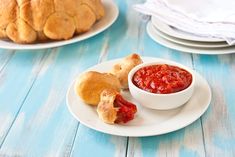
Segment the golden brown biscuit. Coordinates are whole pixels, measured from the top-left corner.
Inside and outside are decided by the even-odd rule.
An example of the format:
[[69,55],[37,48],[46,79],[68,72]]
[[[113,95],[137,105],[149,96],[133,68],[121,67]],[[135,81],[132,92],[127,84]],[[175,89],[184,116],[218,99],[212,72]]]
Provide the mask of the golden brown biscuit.
[[[35,29],[35,31],[42,31],[45,24],[50,16],[51,15],[55,12],[54,5],[54,1],[52,0],[30,0],[26,2],[25,2],[20,5],[20,9],[19,14],[21,19],[25,21]],[[54,27],[59,27],[55,25]]]
[[37,35],[33,28],[29,25],[23,20],[19,19],[18,19],[13,23],[8,24],[8,26],[6,30],[6,32],[9,38],[15,42],[20,43],[30,43],[36,40],[37,36]]
[[2,30],[6,29],[7,25],[10,23],[14,22],[16,20],[17,16],[16,17],[18,8],[15,6],[17,6],[17,2],[14,0],[4,0],[0,2],[0,28],[4,29]]
[[[76,33],[79,33],[77,34],[88,31],[95,22],[96,20],[96,16],[92,10],[91,8],[86,5],[81,5],[79,11],[78,9],[75,18],[74,16],[76,28]],[[82,21],[84,22],[79,22]]]
[[125,89],[128,88],[128,74],[132,68],[133,68],[139,64],[143,63],[142,62],[142,61],[139,55],[137,54],[132,54],[126,57],[119,63],[115,65],[114,66],[111,72],[113,74],[118,78],[121,84],[121,88]]
[[73,18],[69,16],[65,13],[61,12],[57,12],[53,14],[48,18],[43,30],[44,34],[51,39],[59,40],[64,39],[68,39],[72,37],[75,31],[75,27],[74,23]]
[[82,3],[87,5],[92,9],[96,16],[96,17],[98,20],[103,17],[105,13],[101,2],[100,0],[82,0]]
[[41,41],[53,39],[55,40],[68,39],[72,38],[74,35],[86,32],[93,26],[95,22],[104,16],[104,8],[100,0],[3,0],[0,4],[0,39],[4,38],[8,38],[15,42],[20,43],[32,43],[37,41]]
[[92,105],[96,105],[98,104],[100,100],[100,96],[101,92],[105,89],[112,89],[118,92],[120,91],[120,83],[118,79],[113,75],[108,73],[101,73],[93,71],[89,71],[82,74],[78,79],[75,84],[75,90],[76,92],[85,103]]

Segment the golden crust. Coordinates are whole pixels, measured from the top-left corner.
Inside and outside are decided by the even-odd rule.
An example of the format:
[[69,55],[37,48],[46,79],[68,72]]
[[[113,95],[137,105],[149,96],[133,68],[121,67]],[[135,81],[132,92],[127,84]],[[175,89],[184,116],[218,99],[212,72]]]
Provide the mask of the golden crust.
[[[53,39],[57,40],[66,39],[72,38],[75,34],[79,34],[88,31],[94,24],[98,20],[105,15],[104,8],[100,0],[4,0],[0,4],[0,38],[9,38],[15,42],[22,43],[32,43],[37,41]],[[31,31],[32,35],[28,36]]]
[[1,0],[0,5],[0,28],[5,29],[6,29],[7,25],[10,23],[14,22],[16,19],[17,8],[17,4],[15,0],[5,0],[2,2]]
[[[75,23],[76,27],[76,32],[77,34],[85,32],[89,30],[95,22],[96,20],[96,16],[92,10],[86,5],[80,5],[80,9],[78,10],[77,11],[76,16],[74,18]],[[79,22],[82,21],[84,22]]]
[[35,31],[42,31],[44,26],[48,19],[51,14],[55,12],[53,0],[32,0],[22,4],[20,7],[20,18],[25,21],[35,29]]
[[111,72],[113,74],[118,78],[121,84],[121,88],[125,89],[128,88],[128,74],[132,68],[133,68],[139,64],[143,63],[142,62],[142,61],[139,55],[137,54],[132,54],[130,55],[125,58],[119,63],[115,65],[114,66]]
[[96,105],[98,104],[100,100],[100,96],[101,92],[105,89],[110,89],[114,90],[118,92],[120,91],[120,83],[118,79],[113,75],[108,73],[102,73],[91,71],[87,72],[86,72],[80,76],[76,82],[75,86],[75,90],[76,92],[85,103],[92,105]]
[[117,110],[114,106],[114,102],[117,94],[118,94],[115,90],[109,89],[104,89],[100,96],[100,101],[97,108],[97,112],[99,116],[99,117],[103,122],[111,124],[115,124],[114,123],[117,117]]
[[53,14],[48,18],[44,28],[43,31],[48,38],[58,40],[64,39],[68,39],[72,37],[75,31],[75,27],[74,23],[73,18],[72,18],[65,13],[63,12],[57,12]]
[[46,41],[50,39],[45,35],[43,31],[38,31],[37,34],[37,40],[40,41]]
[[97,20],[101,19],[104,15],[105,13],[104,9],[102,5],[101,0],[82,0],[82,4],[86,4],[87,5],[92,9],[96,16]]
[[7,38],[6,30],[5,29],[1,29],[0,27],[0,38],[4,38],[2,39]]
[[6,30],[7,36],[12,40],[15,42],[20,43],[29,43],[35,41],[37,36],[36,33],[32,27],[30,26],[24,21],[20,19],[19,19],[13,23],[8,24],[8,26]]
[[57,12],[63,12],[67,14],[72,17],[74,17],[76,15],[77,11],[81,10],[80,9],[80,5],[83,3],[79,0],[54,0],[55,10]]

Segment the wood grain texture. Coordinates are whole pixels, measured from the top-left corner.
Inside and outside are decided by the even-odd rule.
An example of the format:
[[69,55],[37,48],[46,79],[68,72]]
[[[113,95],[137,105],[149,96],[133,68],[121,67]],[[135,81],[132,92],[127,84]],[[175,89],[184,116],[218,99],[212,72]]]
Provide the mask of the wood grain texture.
[[129,142],[128,153],[127,157],[153,157],[157,156],[162,157],[201,157],[205,156],[203,141],[201,134],[202,134],[201,129],[200,120],[199,120],[184,129],[171,133],[166,134],[164,135],[148,137],[138,138],[130,138]]
[[[84,60],[80,62],[79,60],[82,56],[86,58],[94,52],[87,52],[87,44],[82,43],[80,44],[76,44],[53,50],[55,52],[48,52],[47,56],[35,82],[28,95],[15,121],[2,146],[1,151],[2,155],[15,156],[13,155],[24,156],[69,156],[73,145],[74,138],[76,134],[78,122],[71,116],[66,107],[65,97],[67,89],[71,82],[79,71],[85,68],[84,63],[88,66],[92,63],[92,59],[97,60],[98,56],[92,55],[94,57],[90,57],[91,62],[87,62]],[[94,49],[88,49],[91,51]]]
[[96,156],[99,157],[125,157],[126,151],[127,138],[125,137],[113,136],[99,132],[93,130],[86,127],[80,124],[77,134],[74,147],[72,152],[72,156],[77,157],[77,156],[86,157]]
[[[5,138],[8,131],[11,127],[12,123],[14,122],[19,110],[23,103],[27,94],[31,87],[34,82],[34,81],[37,76],[39,68],[40,69],[42,61],[44,54],[43,52],[37,52],[33,54],[32,52],[21,52],[23,53],[18,53],[12,56],[12,54],[5,54],[5,56],[11,56],[10,60],[4,63],[8,62],[6,67],[1,70],[0,75],[0,129],[0,146],[1,146]],[[8,57],[6,57],[6,60],[8,60]],[[21,70],[15,70],[19,68]],[[10,52],[6,52],[4,53],[8,53]]]
[[205,141],[206,155],[208,156],[219,157],[223,156],[230,157],[235,157],[235,121],[234,123],[235,115],[234,113],[235,109],[235,72],[234,74],[235,68],[235,55],[233,54],[231,55],[210,56],[206,55],[194,55],[194,62],[196,70],[200,72],[209,82],[212,89],[212,94],[213,96],[211,104],[207,112],[202,118],[202,122],[204,134]]
[[[77,74],[98,62],[99,58],[103,60],[102,55],[106,56],[106,53],[101,52],[105,46],[104,41],[105,39],[103,34],[99,36],[86,41],[61,48],[51,50],[54,52],[47,52],[43,65],[39,72],[37,77],[22,106],[15,121],[10,130],[1,148],[0,155],[7,156],[70,156],[74,144],[75,136],[76,136],[83,141],[85,136],[78,136],[81,134],[86,134],[87,130],[76,132],[83,126],[79,126],[78,130],[78,122],[71,116],[66,107],[65,97],[67,89],[71,82],[75,79]],[[126,139],[118,138],[120,142],[116,142],[110,141],[110,143],[104,143],[108,146],[112,143],[120,146],[122,142],[126,143]],[[79,154],[84,148],[89,149],[90,145],[84,145],[85,147],[79,147]],[[114,150],[109,152],[117,154]],[[96,138],[100,138],[97,134]],[[100,136],[102,140],[104,136]],[[100,153],[102,153],[102,149]]]
[[12,50],[6,50],[0,49],[0,73],[2,70],[7,64],[10,60],[14,53],[14,51]]
[[133,9],[132,5],[142,1],[144,0],[139,0],[133,1],[135,0],[125,1],[117,0],[116,3],[118,4],[119,8],[119,16],[116,22],[111,27],[108,31],[107,35],[109,39],[108,56],[109,61],[111,59],[123,57],[128,55],[129,54],[134,52],[139,53],[138,51],[139,31],[139,25],[142,25],[141,18],[137,12]]

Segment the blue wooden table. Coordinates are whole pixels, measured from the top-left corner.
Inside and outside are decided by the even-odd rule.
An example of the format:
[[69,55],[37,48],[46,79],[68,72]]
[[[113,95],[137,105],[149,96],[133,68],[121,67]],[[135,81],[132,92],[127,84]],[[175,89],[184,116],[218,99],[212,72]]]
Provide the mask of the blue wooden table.
[[[195,157],[199,156],[216,157],[235,157],[235,54],[225,55],[199,55],[180,52],[162,46],[152,41],[148,36],[145,28],[146,24],[141,18],[132,8],[132,4],[143,2],[142,0],[117,0],[120,12],[118,19],[111,27],[102,33],[94,37],[84,41],[63,47],[50,49],[27,51],[0,50],[0,157],[66,157],[70,156],[79,157],[141,157],[167,156],[172,157]],[[65,99],[67,88],[76,75],[82,71],[100,62],[117,58],[123,57],[134,51],[144,56],[160,57],[177,61],[194,69],[207,79],[211,87],[213,96],[209,109],[202,117],[192,124],[178,131],[158,136],[139,138],[119,137],[97,132],[82,125],[72,117],[67,108]]]

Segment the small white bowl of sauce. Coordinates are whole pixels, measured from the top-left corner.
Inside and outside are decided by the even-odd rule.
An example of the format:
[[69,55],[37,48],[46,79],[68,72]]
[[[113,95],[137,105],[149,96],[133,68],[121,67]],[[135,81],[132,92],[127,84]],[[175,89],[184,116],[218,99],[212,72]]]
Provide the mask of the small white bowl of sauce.
[[185,66],[175,62],[169,61],[155,61],[157,62],[144,63],[139,65],[134,68],[129,72],[128,79],[129,89],[132,96],[142,105],[149,108],[154,109],[164,110],[173,109],[178,107],[184,104],[189,100],[192,95],[194,90],[195,78],[193,70]]

